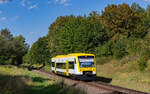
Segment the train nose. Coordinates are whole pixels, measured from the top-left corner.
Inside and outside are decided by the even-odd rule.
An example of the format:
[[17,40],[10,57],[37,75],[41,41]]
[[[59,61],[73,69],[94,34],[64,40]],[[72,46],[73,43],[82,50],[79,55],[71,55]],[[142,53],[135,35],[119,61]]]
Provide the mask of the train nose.
[[83,71],[83,75],[92,76],[92,71]]
[[92,73],[94,72],[90,71],[83,71],[83,74],[82,79],[85,81],[90,81],[94,80],[94,77]]

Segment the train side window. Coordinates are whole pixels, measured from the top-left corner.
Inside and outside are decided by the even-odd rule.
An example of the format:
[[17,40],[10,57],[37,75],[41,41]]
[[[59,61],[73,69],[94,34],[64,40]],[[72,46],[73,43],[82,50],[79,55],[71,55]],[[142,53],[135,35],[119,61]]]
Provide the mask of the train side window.
[[54,62],[52,62],[52,67],[54,67]]
[[74,62],[73,61],[69,61],[69,69],[74,69]]
[[66,69],[66,63],[56,63],[56,67],[62,69]]

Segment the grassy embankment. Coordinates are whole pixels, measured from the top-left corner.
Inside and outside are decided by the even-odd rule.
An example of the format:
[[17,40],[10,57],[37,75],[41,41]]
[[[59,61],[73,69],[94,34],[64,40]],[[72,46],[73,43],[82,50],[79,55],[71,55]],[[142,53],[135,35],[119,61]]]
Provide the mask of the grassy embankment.
[[41,75],[33,72],[26,69],[19,68],[12,66],[0,66],[0,94],[85,94],[84,92],[74,87],[69,87],[66,85],[61,82],[63,81],[56,81],[52,79]]
[[[109,80],[112,79],[112,82],[111,80],[110,84],[119,86],[128,88],[137,90],[146,92],[150,92],[150,74],[150,59],[148,62],[148,66],[145,71],[141,72],[139,69],[138,62],[137,64],[138,57],[136,57],[134,55],[128,56],[127,56],[123,58],[120,60],[113,59],[112,57],[100,57],[102,58],[97,57],[97,76],[104,78],[104,79],[99,80],[102,81],[106,82],[109,78]],[[48,65],[41,69],[45,70],[50,71],[50,65]],[[33,66],[35,67],[39,67],[42,65],[37,65],[37,64]],[[106,81],[105,80],[106,77]]]
[[107,78],[111,78],[113,80],[109,83],[111,84],[119,86],[128,88],[142,91],[149,92],[150,92],[150,59],[148,62],[148,66],[146,70],[142,72],[140,71],[139,70],[136,58],[133,57],[135,56],[128,57],[130,56],[126,56],[126,57],[120,60],[116,60],[111,57],[109,57],[97,58],[97,75],[103,77]]

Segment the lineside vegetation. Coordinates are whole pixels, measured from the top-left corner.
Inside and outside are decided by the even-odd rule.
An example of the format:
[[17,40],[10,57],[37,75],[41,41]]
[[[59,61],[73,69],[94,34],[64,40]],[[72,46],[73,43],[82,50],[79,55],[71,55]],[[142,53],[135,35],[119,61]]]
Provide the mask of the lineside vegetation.
[[[150,72],[150,12],[150,5],[145,9],[138,4],[134,3],[130,6],[124,3],[117,5],[113,4],[106,6],[103,11],[93,11],[88,14],[90,15],[78,16],[71,15],[67,16],[61,16],[56,19],[52,24],[50,24],[48,33],[46,36],[39,38],[29,49],[29,45],[25,42],[25,38],[21,35],[17,36],[13,36],[8,28],[0,30],[0,65],[9,64],[18,66],[22,64],[23,65],[28,65],[31,69],[35,66],[39,68],[46,66],[46,69],[49,70],[50,66],[51,58],[57,55],[73,53],[91,53],[96,55],[97,61],[97,66],[98,64],[97,70],[98,76],[103,76],[108,77],[114,80],[110,83],[117,85],[139,90],[149,91],[149,82],[148,78],[150,77],[148,73]],[[3,76],[2,73],[0,76]]]
[[47,35],[38,39],[32,46],[29,50],[28,44],[26,44],[25,39],[22,35],[14,37],[13,36],[8,29],[2,29],[0,32],[0,64],[8,64],[19,65],[23,63],[31,66],[35,64],[40,64],[42,67],[49,63],[51,57],[62,54],[75,53],[79,52],[82,53],[92,53],[99,57],[109,57],[111,56],[116,59],[121,59],[127,56],[134,55],[137,60],[137,65],[139,66],[139,70],[144,71],[147,66],[147,62],[150,56],[150,5],[145,9],[138,5],[139,4],[134,3],[130,6],[124,3],[117,5],[113,4],[106,6],[104,10],[100,12],[92,11],[89,15],[79,16],[69,15],[71,16],[61,16],[56,19],[49,27],[49,31]]
[[69,16],[61,16],[57,18],[55,22],[52,23],[49,27],[49,31],[47,35],[42,38],[39,38],[39,40],[33,44],[27,55],[25,55],[24,59],[25,63],[36,64],[36,63],[40,64],[45,63],[49,61],[51,57],[62,54],[75,53],[79,52],[96,54],[97,57],[107,57],[111,56],[116,59],[121,59],[125,57],[125,56],[129,56],[134,54],[137,60],[137,65],[139,66],[139,70],[143,71],[147,66],[147,62],[150,56],[150,37],[149,33],[150,33],[149,29],[150,25],[150,6],[149,6],[145,9],[139,6],[138,4],[134,3],[130,6],[124,3],[122,4],[117,5],[111,4],[113,5],[108,5],[101,13],[94,11],[88,14],[90,15],[78,16],[71,15]]

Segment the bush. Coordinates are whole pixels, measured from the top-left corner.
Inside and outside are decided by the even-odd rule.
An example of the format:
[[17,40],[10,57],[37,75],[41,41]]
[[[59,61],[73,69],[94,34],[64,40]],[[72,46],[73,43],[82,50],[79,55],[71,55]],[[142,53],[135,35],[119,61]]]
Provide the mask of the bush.
[[142,71],[144,71],[147,66],[147,60],[149,60],[145,57],[143,56],[142,55],[138,61],[139,69]]
[[4,61],[3,57],[0,56],[0,65],[3,64],[5,64],[5,59]]
[[96,55],[99,56],[113,56],[117,59],[120,59],[124,56],[128,54],[127,50],[126,52],[127,47],[126,43],[127,45],[127,41],[128,39],[126,37],[122,36],[121,38],[115,41],[111,41],[111,40],[106,43],[102,46],[97,48],[96,51]]
[[113,53],[113,55],[116,59],[120,59],[124,56],[128,54],[126,50],[126,38],[122,38],[118,40],[117,39],[116,43],[114,43],[112,51]]
[[23,64],[29,64],[30,62],[29,58],[29,54],[27,54],[23,56]]
[[109,63],[112,59],[112,57],[110,56],[106,57],[96,57],[96,61],[97,65],[100,64],[102,65],[103,64]]
[[121,65],[123,65],[129,63],[137,62],[138,58],[138,56],[137,56],[133,54],[134,55],[128,55],[124,57],[120,60]]
[[114,42],[110,41],[104,44],[104,45],[97,48],[96,51],[96,55],[99,56],[108,56],[112,55],[112,47],[113,43]]
[[140,39],[133,38],[129,38],[127,44],[127,46],[126,51],[130,54],[137,53],[138,51],[138,47],[140,44]]

